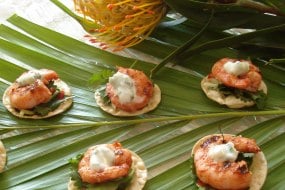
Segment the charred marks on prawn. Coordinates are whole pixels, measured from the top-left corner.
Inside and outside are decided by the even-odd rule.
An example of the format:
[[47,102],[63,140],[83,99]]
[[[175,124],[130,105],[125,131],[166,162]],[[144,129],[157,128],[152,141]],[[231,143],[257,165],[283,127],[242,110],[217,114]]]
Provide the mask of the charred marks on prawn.
[[[216,189],[247,189],[250,184],[252,176],[252,172],[248,169],[252,158],[248,158],[243,153],[256,153],[261,150],[256,144],[255,140],[246,138],[239,136],[235,136],[226,134],[224,135],[214,135],[208,138],[205,138],[198,148],[194,151],[194,165],[196,174],[198,178],[203,184],[208,185]],[[223,181],[227,178],[227,182]]]
[[[248,174],[250,172],[246,162],[242,162],[244,161],[240,162],[238,166],[236,168],[235,172],[241,174],[241,175]],[[232,166],[232,162],[228,161],[226,161],[222,163],[223,165],[223,169],[227,169],[231,167]]]
[[[226,58],[224,58],[219,60],[213,65],[211,75],[212,76],[225,86],[240,89],[246,90],[252,92],[257,92],[261,83],[262,79],[262,77],[259,68],[252,63],[251,61],[247,60],[241,60]],[[232,63],[238,62],[241,63],[241,62],[245,62],[249,64],[248,70],[244,73],[234,74],[230,72],[227,71],[224,66],[228,63]]]
[[209,146],[211,144],[218,141],[220,138],[220,136],[213,136],[209,138],[204,141],[200,146],[201,148],[205,148]]
[[12,84],[8,93],[9,93],[9,99],[10,103],[13,108],[18,110],[25,109],[29,109],[33,108],[39,104],[48,102],[51,98],[53,93],[49,87],[48,85],[50,81],[53,81],[58,79],[58,74],[54,71],[46,69],[42,69],[38,70],[32,70],[25,72],[20,76],[16,79],[16,81]]
[[19,86],[18,84],[14,85],[15,86],[11,89],[10,93],[12,94],[15,93],[19,93],[19,95],[21,95],[25,94],[28,90],[30,93],[34,93],[35,91],[35,87],[36,89],[38,85],[39,86],[38,82],[37,80],[34,84],[23,86]]
[[[77,171],[82,181],[87,183],[94,184],[101,183],[117,179],[128,175],[129,172],[132,165],[132,155],[130,151],[126,149],[123,148],[119,142],[116,142],[112,144],[100,145],[91,147],[86,151],[81,159],[78,164],[78,169]],[[100,167],[95,169],[90,166],[91,158],[93,151],[97,148],[102,146],[106,148],[100,153],[104,153],[106,149],[114,152],[115,156],[114,159],[111,155],[112,164],[109,163],[101,168]],[[103,155],[103,159],[102,159],[102,155],[99,155],[98,158],[99,159],[106,160],[104,156]],[[109,154],[106,155],[108,157]]]
[[224,169],[225,168],[229,168],[231,166],[231,162],[229,161],[225,161],[223,164]]
[[249,170],[247,165],[246,162],[242,162],[242,164],[237,168],[237,172],[238,171],[242,174],[250,173],[249,172]]
[[41,80],[36,80],[33,84],[22,86],[21,86],[16,83],[13,84],[11,89],[9,92],[9,96],[11,104],[14,108],[19,110],[22,109],[30,109],[36,106],[41,103],[45,103],[49,101],[52,95],[50,91],[44,84]]
[[205,140],[200,146],[201,148],[205,148],[214,143],[219,144],[224,144],[230,142],[231,142],[234,144],[235,148],[239,150],[239,152],[240,152],[247,153],[245,152],[252,153],[256,153],[260,151],[260,149],[257,145],[255,141],[256,140],[246,138],[239,136],[230,136],[232,137],[227,136],[225,137],[217,135],[215,135]]
[[[226,139],[222,134],[221,136],[217,135],[214,135],[204,141],[200,146],[203,149],[208,149],[211,144],[225,144],[229,142],[233,142],[236,148],[242,153],[248,152],[255,153],[259,152],[260,150],[260,148],[258,147],[253,139],[246,139],[246,141],[242,141],[241,143],[241,139],[245,139],[243,137],[237,136],[228,137],[227,135]],[[236,160],[235,163],[239,163],[237,167],[236,168],[236,172],[242,174],[244,174],[249,173],[249,169],[247,163],[244,161],[240,160]],[[226,169],[230,168],[232,166],[232,162],[228,161],[224,161],[222,164],[223,168]]]

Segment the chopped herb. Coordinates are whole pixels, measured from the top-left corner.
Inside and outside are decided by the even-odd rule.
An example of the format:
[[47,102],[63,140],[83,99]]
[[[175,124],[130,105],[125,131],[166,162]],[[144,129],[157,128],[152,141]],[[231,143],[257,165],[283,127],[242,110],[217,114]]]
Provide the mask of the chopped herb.
[[97,92],[99,92],[100,96],[103,100],[104,104],[107,105],[111,104],[110,98],[108,96],[106,92],[106,85],[102,85],[101,87],[97,89]]
[[229,150],[230,153],[234,153],[235,152],[234,147],[231,146]]
[[53,93],[51,98],[50,101],[54,100],[56,98],[60,91],[59,89],[56,89],[54,93]]
[[230,95],[236,96],[235,97],[240,99],[245,102],[250,101],[254,101],[258,109],[262,109],[265,107],[267,96],[263,91],[252,92],[235,88],[224,86],[226,85],[220,84],[219,84],[218,88],[221,93],[226,97]]
[[78,173],[78,165],[84,154],[81,153],[81,154],[76,155],[76,157],[72,158],[71,157],[68,161],[71,167],[70,175],[71,179],[71,180],[75,181],[75,185],[81,189],[83,187],[83,183],[79,174]]
[[120,180],[117,190],[125,190],[131,181],[133,177],[135,174],[135,170],[132,168],[131,168],[129,173],[128,176],[125,177]]
[[72,167],[75,168],[76,168],[77,171],[78,165],[84,154],[82,153],[79,154],[75,156],[77,157],[71,158],[68,160]]
[[88,83],[91,87],[91,85],[94,86],[106,83],[108,81],[109,77],[110,77],[115,73],[113,72],[115,71],[111,70],[105,69],[107,70],[102,70],[101,72],[93,74],[91,78],[89,79]]
[[66,97],[63,99],[58,99],[54,98],[48,102],[46,103],[40,104],[34,107],[32,111],[33,111],[37,114],[43,116],[47,115],[49,112],[53,111],[59,107],[61,103],[62,103],[68,99],[72,97]]
[[47,85],[46,84],[47,88],[52,89],[50,88],[58,89],[57,85],[55,85],[53,80],[50,80],[48,84]]
[[198,178],[196,174],[196,170],[194,162],[194,156],[192,155],[189,160],[190,167],[190,171],[191,171],[190,175],[193,180],[195,185],[194,186],[194,190],[199,190],[201,189],[201,185],[200,187],[197,182],[198,182],[199,179]]
[[252,97],[256,104],[258,109],[263,109],[265,107],[267,96],[263,91],[258,91],[257,93],[253,94],[252,93]]
[[61,103],[70,98],[72,97],[66,97],[63,95],[64,96],[60,98],[62,99],[58,99],[58,95],[62,93],[62,92],[54,83],[54,81],[50,81],[47,88],[54,89],[54,91],[51,98],[49,102],[40,104],[36,106],[33,109],[33,110],[35,113],[40,115],[43,116],[47,115],[49,112],[53,111],[59,107]]

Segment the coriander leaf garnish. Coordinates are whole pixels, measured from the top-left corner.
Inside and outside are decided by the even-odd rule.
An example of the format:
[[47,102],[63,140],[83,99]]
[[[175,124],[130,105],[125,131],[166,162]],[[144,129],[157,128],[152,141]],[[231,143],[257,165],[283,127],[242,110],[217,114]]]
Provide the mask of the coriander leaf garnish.
[[106,70],[102,70],[101,72],[93,74],[91,78],[88,81],[88,83],[91,87],[91,85],[94,86],[102,84],[107,82],[110,76],[111,77],[114,73],[114,71],[113,70],[105,69]]
[[[109,69],[105,69],[98,73],[93,74],[93,75],[89,80],[88,82],[89,86],[97,86],[97,87],[96,92],[100,94],[100,96],[103,100],[104,104],[106,105],[110,104],[110,100],[107,94],[106,93],[106,84],[108,81],[109,77],[113,76],[115,72],[115,71]],[[98,87],[98,85],[99,85],[101,86]]]
[[256,93],[252,94],[252,98],[255,102],[258,109],[263,109],[265,106],[267,98],[267,96],[263,91],[259,91]]
[[106,85],[102,85],[101,87],[96,90],[100,95],[101,99],[102,98],[105,105],[109,105],[111,102],[111,101],[106,92]]
[[67,97],[66,97],[62,99],[58,99],[54,98],[49,101],[50,102],[40,104],[34,107],[32,111],[37,114],[41,116],[45,116],[46,115],[50,112],[53,111],[58,108],[61,104],[62,103],[67,100],[71,98],[73,98],[69,96]]
[[189,161],[190,169],[190,175],[193,181],[193,190],[208,190],[208,189],[210,190],[207,185],[203,186],[202,187],[199,183],[199,179],[196,173],[196,169],[194,161],[194,155],[191,155],[190,159],[187,161]]
[[55,85],[53,80],[52,80],[48,82],[47,87],[47,88],[51,89],[50,88],[58,89],[57,85]]
[[258,109],[262,109],[265,107],[267,96],[261,89],[261,91],[253,92],[248,91],[240,89],[229,87],[226,86],[222,84],[219,84],[218,89],[222,94],[226,97],[230,95],[236,96],[235,97],[240,99],[245,102],[250,101],[254,101]]
[[75,185],[80,188],[83,187],[83,182],[82,184],[81,178],[77,171],[78,171],[78,165],[84,154],[83,153],[81,154],[76,155],[76,157],[70,158],[68,161],[71,167],[70,176],[73,181],[75,181]]

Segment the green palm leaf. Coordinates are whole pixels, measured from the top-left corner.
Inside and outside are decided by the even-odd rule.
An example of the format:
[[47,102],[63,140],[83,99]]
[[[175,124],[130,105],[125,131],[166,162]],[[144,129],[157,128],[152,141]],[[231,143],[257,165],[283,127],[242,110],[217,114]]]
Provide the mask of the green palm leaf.
[[[108,143],[118,140],[126,147],[138,153],[144,159],[149,171],[149,179],[144,189],[194,189],[194,182],[190,174],[189,157],[193,145],[197,140],[205,135],[219,132],[218,125],[224,133],[240,134],[257,139],[268,159],[269,174],[264,189],[285,187],[285,181],[280,179],[285,172],[280,168],[284,167],[284,130],[285,124],[284,69],[258,61],[270,90],[269,96],[265,111],[259,111],[255,109],[234,111],[216,104],[205,97],[200,88],[200,82],[203,75],[207,74],[214,60],[226,56],[236,57],[241,51],[224,48],[208,51],[181,61],[181,65],[190,60],[186,66],[194,72],[188,73],[164,67],[156,74],[153,80],[161,87],[163,96],[161,104],[155,111],[141,116],[125,119],[113,117],[101,111],[96,104],[93,97],[94,90],[86,83],[93,73],[98,73],[103,70],[117,66],[130,66],[136,60],[115,55],[93,47],[71,38],[34,24],[18,16],[14,16],[9,19],[10,24],[17,26],[20,30],[4,25],[0,25],[0,50],[2,54],[0,61],[0,94],[24,71],[30,68],[50,68],[59,73],[60,77],[71,86],[74,96],[74,102],[73,107],[61,115],[48,119],[35,121],[18,119],[8,113],[1,103],[0,108],[0,137],[8,151],[8,162],[5,172],[0,174],[0,189],[65,189],[69,178],[69,167],[66,160],[95,144]],[[170,52],[174,50],[175,46],[163,45],[155,42],[145,41],[137,47],[143,52],[147,52],[146,44],[160,45],[153,53],[164,57]],[[135,68],[142,70],[149,74],[154,64],[141,61],[137,61]],[[189,29],[188,23],[173,27],[181,31]],[[169,29],[165,34],[170,35],[173,29]],[[177,39],[177,45],[181,44],[183,40]],[[160,36],[155,32],[154,36]]]

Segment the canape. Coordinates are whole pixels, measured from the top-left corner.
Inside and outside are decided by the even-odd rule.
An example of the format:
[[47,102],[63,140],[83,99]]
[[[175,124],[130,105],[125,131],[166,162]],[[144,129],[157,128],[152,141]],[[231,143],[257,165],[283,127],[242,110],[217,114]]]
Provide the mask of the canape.
[[39,70],[32,70],[25,72],[12,83],[6,90],[3,95],[3,103],[6,108],[10,112],[14,115],[20,118],[39,119],[51,117],[61,113],[68,109],[72,105],[73,99],[72,101],[71,91],[69,87],[65,82],[61,80],[56,72],[51,70],[45,69],[41,69]]
[[222,105],[226,105],[230,108],[238,108],[249,107],[255,105],[261,110],[265,105],[267,93],[267,87],[262,78],[259,68],[252,64],[252,62],[248,60],[240,60],[227,58],[223,58],[218,61],[213,65],[211,73],[202,79],[201,86],[204,92],[208,98],[213,100]]
[[1,140],[0,142],[0,173],[3,171],[6,163],[6,158],[7,154],[6,156],[6,150]]
[[71,177],[68,186],[68,190],[95,189],[108,189],[141,190],[144,186],[147,179],[147,170],[145,165],[142,159],[134,152],[124,148],[122,146],[119,142],[115,142],[112,144],[102,144],[93,146],[88,149],[84,154],[80,154],[73,158],[68,161],[72,167]]
[[220,190],[227,189],[243,189],[260,190],[265,181],[267,173],[267,162],[265,157],[259,146],[256,143],[254,139],[245,138],[245,137],[228,134],[215,134],[206,136],[197,141],[193,147],[192,152],[193,167],[192,165],[194,175],[198,178],[197,185],[203,187],[208,187]]
[[149,112],[157,107],[160,102],[161,98],[161,92],[159,87],[155,84],[141,71],[133,69],[128,68],[118,67],[118,71],[111,77],[110,76],[109,81],[104,88],[96,91],[95,94],[96,103],[100,106],[101,109],[113,115],[118,116],[134,116]]

